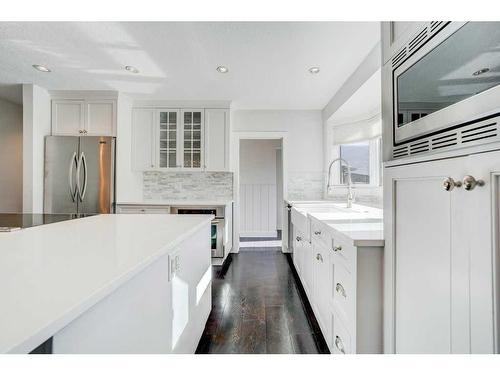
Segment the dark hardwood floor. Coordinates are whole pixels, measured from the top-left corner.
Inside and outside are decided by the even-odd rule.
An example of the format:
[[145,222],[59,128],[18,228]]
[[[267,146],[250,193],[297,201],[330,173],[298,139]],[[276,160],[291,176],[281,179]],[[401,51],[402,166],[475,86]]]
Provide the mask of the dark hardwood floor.
[[302,295],[303,291],[289,263],[290,258],[281,252],[273,249],[268,251],[245,251],[232,255],[232,261],[225,271],[219,267],[214,267],[212,287],[212,310],[196,353],[253,353],[257,354],[274,353],[328,353],[328,349],[307,301]]

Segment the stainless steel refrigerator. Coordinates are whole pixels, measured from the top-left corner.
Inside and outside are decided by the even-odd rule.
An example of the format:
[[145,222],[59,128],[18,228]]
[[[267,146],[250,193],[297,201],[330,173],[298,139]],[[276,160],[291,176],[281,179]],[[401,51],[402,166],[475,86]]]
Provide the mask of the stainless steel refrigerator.
[[46,136],[45,141],[44,192],[44,213],[66,213],[81,214],[114,213],[115,169],[115,137],[75,136]]

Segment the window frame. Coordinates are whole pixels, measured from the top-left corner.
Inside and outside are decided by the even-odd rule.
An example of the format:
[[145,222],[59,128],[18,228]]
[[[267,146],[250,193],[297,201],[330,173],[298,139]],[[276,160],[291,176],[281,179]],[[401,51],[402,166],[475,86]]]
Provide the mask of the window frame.
[[[352,185],[357,189],[380,187],[382,183],[381,172],[382,168],[381,153],[381,135],[374,138],[356,141],[348,143],[338,144],[333,144],[331,150],[331,157],[328,165],[334,160],[340,156],[340,149],[342,145],[346,145],[369,141],[369,170],[370,168],[369,176],[370,182],[369,184],[355,183]],[[331,187],[345,187],[346,185],[341,183],[340,164],[338,167],[332,166],[331,183]]]

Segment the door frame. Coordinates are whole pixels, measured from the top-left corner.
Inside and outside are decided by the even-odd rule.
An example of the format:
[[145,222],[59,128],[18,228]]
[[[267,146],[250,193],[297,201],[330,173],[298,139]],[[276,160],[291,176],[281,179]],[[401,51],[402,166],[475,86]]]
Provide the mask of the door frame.
[[[245,139],[256,140],[275,140],[277,139],[282,141],[282,176],[283,182],[282,186],[283,194],[283,199],[287,200],[288,163],[287,158],[288,140],[288,136],[287,132],[263,131],[245,131],[241,132],[232,132],[231,153],[231,163],[230,170],[234,172],[233,183],[233,197],[234,201],[233,224],[233,246],[232,253],[239,253],[240,223],[240,193],[239,189],[240,171],[240,141]],[[281,217],[283,221],[285,218]]]

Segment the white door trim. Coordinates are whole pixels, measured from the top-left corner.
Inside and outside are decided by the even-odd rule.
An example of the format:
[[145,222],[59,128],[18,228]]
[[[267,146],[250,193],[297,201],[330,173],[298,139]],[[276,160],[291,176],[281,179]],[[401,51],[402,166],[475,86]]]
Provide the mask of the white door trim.
[[251,132],[232,132],[231,153],[231,161],[230,170],[234,172],[233,185],[234,206],[233,223],[233,247],[232,252],[235,253],[239,252],[240,221],[239,172],[239,162],[240,140],[245,139],[278,139],[282,139],[282,148],[283,188],[283,199],[287,200],[287,178],[288,172],[287,155],[286,151],[288,146],[288,132],[260,131],[253,131]]

